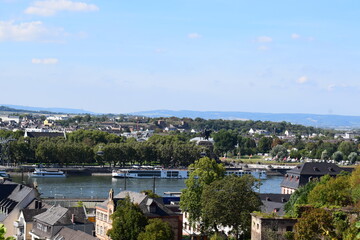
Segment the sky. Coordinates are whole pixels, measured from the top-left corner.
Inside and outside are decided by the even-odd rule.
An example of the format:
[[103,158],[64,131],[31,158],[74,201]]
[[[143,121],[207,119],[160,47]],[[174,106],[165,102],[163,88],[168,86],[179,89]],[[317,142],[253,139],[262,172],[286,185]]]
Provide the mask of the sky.
[[125,113],[159,109],[209,111],[228,111],[282,113],[312,113],[319,114],[360,115],[360,43],[360,0],[338,0],[281,0],[139,0],[135,1],[111,0],[0,0],[0,104],[8,104],[38,107],[54,107],[83,109],[100,113]]

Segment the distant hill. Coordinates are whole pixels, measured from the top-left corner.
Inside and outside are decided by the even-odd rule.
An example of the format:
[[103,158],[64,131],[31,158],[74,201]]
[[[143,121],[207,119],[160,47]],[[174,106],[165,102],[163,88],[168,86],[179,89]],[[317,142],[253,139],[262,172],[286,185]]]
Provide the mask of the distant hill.
[[[50,113],[55,113],[74,114],[87,114],[85,113],[93,114],[95,114],[91,112],[86,110],[79,109],[63,108],[53,108],[33,107],[16,105],[0,104],[1,107],[7,107],[11,109],[15,112],[27,112]],[[10,111],[8,110],[1,110],[0,108],[0,111]]]
[[210,111],[195,111],[183,110],[179,111],[165,110],[153,110],[151,111],[145,111],[130,113],[132,115],[140,115],[150,117],[170,117],[172,116],[181,118],[186,117],[193,118],[213,119],[236,120],[251,120],[270,121],[279,122],[284,121],[296,124],[302,124],[300,125],[328,128],[360,128],[360,116],[353,116],[331,115],[309,114],[303,114],[269,113],[263,113],[241,112],[232,112]]

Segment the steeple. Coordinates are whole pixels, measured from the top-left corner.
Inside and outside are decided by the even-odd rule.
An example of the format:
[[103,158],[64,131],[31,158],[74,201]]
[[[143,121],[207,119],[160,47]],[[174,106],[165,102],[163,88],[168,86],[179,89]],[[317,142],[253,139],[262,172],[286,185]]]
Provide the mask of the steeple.
[[114,196],[114,190],[112,189],[110,189],[109,194],[109,200],[113,200]]

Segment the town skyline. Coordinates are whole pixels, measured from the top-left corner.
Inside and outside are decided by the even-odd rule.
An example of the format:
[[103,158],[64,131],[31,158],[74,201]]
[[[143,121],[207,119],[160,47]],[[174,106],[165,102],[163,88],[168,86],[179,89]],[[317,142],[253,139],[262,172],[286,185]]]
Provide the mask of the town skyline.
[[358,28],[360,3],[353,1],[315,2],[275,1],[259,3],[240,1],[177,1],[107,2],[96,0],[79,1],[61,0],[27,1],[0,0],[0,75],[2,92],[0,103],[28,106],[74,108],[103,113],[125,113],[158,109],[206,111],[229,111],[275,113],[309,113],[360,116],[360,110],[352,107],[359,99],[360,84],[358,80],[359,47],[357,43],[359,33],[353,30]]

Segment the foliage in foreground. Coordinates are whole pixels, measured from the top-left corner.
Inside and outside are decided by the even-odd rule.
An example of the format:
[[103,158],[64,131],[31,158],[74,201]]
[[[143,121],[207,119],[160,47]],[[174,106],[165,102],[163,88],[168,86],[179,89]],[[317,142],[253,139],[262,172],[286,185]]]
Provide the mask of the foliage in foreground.
[[169,240],[173,239],[174,235],[170,225],[166,222],[162,221],[161,219],[155,218],[156,219],[151,219],[149,220],[149,224],[145,227],[145,231],[140,233],[138,237],[138,240]]
[[144,231],[145,227],[147,224],[147,220],[138,206],[132,203],[128,195],[124,200],[120,200],[117,207],[115,212],[113,213],[111,217],[113,221],[112,225],[112,229],[108,230],[107,235],[111,237],[112,240],[137,240],[140,233]]

